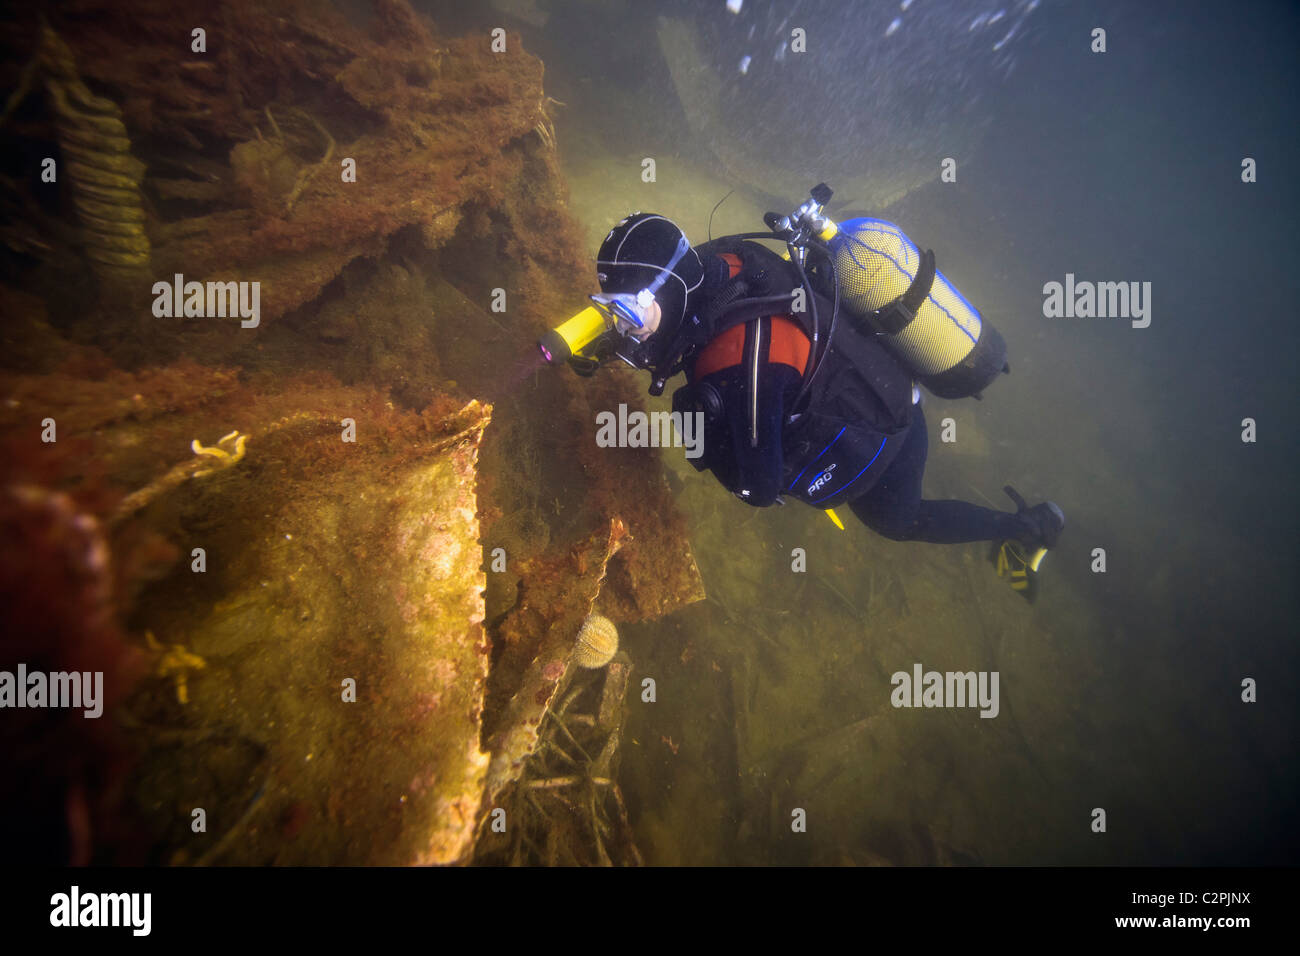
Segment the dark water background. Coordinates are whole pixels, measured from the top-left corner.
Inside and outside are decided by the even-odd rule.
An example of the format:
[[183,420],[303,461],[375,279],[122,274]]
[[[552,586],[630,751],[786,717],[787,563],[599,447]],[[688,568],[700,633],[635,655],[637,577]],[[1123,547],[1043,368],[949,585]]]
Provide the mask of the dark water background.
[[[841,192],[853,209],[899,222],[1009,341],[1013,371],[979,403],[927,401],[931,448],[925,493],[1008,506],[999,489],[1009,480],[1032,500],[1056,499],[1070,518],[1065,538],[1044,565],[1043,596],[1031,609],[995,578],[982,545],[891,544],[851,521],[844,533],[803,505],[755,513],[667,452],[710,600],[659,622],[626,629],[634,662],[660,684],[660,702],[632,710],[622,781],[649,862],[1295,863],[1296,857],[1296,321],[1295,218],[1299,11],[1288,3],[1007,3],[1021,27],[1001,51],[969,40],[971,20],[999,4],[748,3],[734,16],[719,3],[551,4],[543,27],[490,8],[429,7],[451,25],[508,24],[547,62],[547,91],[568,105],[556,111],[560,152],[592,250],[610,224],[633,209],[656,209],[702,240],[711,205],[735,186],[712,232],[755,229],[773,191],[724,167],[707,140],[725,134],[773,166],[808,171],[808,187],[852,156],[900,162],[890,138],[923,145],[925,183],[885,209]],[[656,15],[678,16],[700,34],[738,118],[706,136],[692,129],[655,40]],[[893,710],[888,676],[917,662],[938,670],[999,669],[1003,713],[983,722],[973,712]],[[1135,330],[1126,319],[1042,317],[1044,282],[1078,280],[1151,282],[1151,327]],[[748,23],[766,31],[787,17],[811,35],[808,59],[755,52],[747,74],[735,68]],[[772,156],[775,129],[806,113],[810,138]],[[809,550],[807,581],[788,570],[793,546]],[[959,429],[955,446],[939,444],[937,422],[950,415]],[[937,183],[939,159],[958,158],[958,182]],[[808,833],[790,833],[790,810],[808,810]],[[1108,53],[1089,52],[1092,27],[1106,28]],[[658,182],[641,183],[639,160],[656,157]],[[1240,702],[1242,679],[1258,680],[1259,703]],[[1241,183],[1242,158],[1258,162],[1258,183]],[[1107,573],[1090,571],[1093,548],[1106,549]],[[1245,417],[1258,421],[1259,441],[1241,442]],[[1107,833],[1089,829],[1096,807],[1107,810]]]

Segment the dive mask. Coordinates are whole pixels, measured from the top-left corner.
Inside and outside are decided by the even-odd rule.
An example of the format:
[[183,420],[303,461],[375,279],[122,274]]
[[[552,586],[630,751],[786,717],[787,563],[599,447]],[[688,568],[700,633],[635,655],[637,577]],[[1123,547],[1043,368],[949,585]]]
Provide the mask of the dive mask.
[[644,328],[648,320],[650,307],[653,303],[653,295],[647,288],[634,295],[630,293],[599,294],[590,296],[593,305],[604,317],[608,326],[625,335],[629,334],[636,335],[637,331]]

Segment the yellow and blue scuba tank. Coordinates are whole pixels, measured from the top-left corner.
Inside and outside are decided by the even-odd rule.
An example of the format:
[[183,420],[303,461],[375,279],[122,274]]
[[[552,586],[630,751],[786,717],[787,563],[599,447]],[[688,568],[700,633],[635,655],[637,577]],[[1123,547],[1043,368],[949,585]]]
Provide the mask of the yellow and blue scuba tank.
[[923,254],[896,224],[877,219],[857,218],[837,225],[826,220],[822,238],[833,258],[843,308],[863,322],[925,388],[941,398],[979,397],[982,390],[1008,368],[1006,342],[942,273],[934,271],[932,253]]

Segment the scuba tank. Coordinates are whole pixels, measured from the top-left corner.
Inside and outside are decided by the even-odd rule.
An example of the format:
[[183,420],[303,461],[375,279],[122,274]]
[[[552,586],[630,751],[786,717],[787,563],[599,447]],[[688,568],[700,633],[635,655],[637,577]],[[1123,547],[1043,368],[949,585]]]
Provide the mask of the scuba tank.
[[901,363],[934,395],[948,399],[976,397],[1000,374],[1009,371],[1005,340],[940,272],[934,271],[933,252],[922,253],[897,225],[879,219],[859,218],[840,224],[826,245],[833,257],[843,303],[847,311],[866,322]]
[[808,268],[818,277],[827,266],[838,304],[859,321],[860,330],[875,336],[923,386],[940,398],[980,397],[980,393],[1000,374],[1009,372],[1004,339],[934,266],[933,251],[922,253],[898,226],[879,219],[860,218],[837,224],[822,214],[833,192],[823,183],[811,189],[811,198],[787,217],[769,212],[764,218],[774,237],[786,240],[792,260],[802,269],[809,246],[822,253],[821,261]]

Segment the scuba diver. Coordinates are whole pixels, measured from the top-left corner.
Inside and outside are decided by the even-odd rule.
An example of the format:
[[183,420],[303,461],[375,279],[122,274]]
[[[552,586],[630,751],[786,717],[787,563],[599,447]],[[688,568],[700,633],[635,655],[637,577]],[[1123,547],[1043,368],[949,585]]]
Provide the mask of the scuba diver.
[[[1008,368],[1004,340],[936,269],[932,250],[922,253],[894,224],[866,218],[836,224],[823,215],[832,191],[822,183],[792,215],[766,214],[769,232],[728,236],[692,247],[680,228],[665,216],[639,212],[614,225],[595,260],[601,290],[589,308],[541,338],[538,345],[548,362],[565,361],[585,376],[613,358],[651,373],[650,394],[660,395],[669,379],[682,371],[687,383],[672,394],[673,412],[704,414],[703,455],[689,460],[751,506],[782,504],[791,496],[823,509],[842,530],[835,508],[845,504],[864,525],[892,540],[943,543],[990,541],[997,573],[1033,602],[1039,565],[1064,528],[1064,512],[1052,501],[1029,506],[1011,486],[1004,488],[1018,510],[1003,512],[961,501],[921,498],[928,439],[917,382],[941,398],[974,397]],[[755,240],[780,239],[788,246],[784,258]]]

